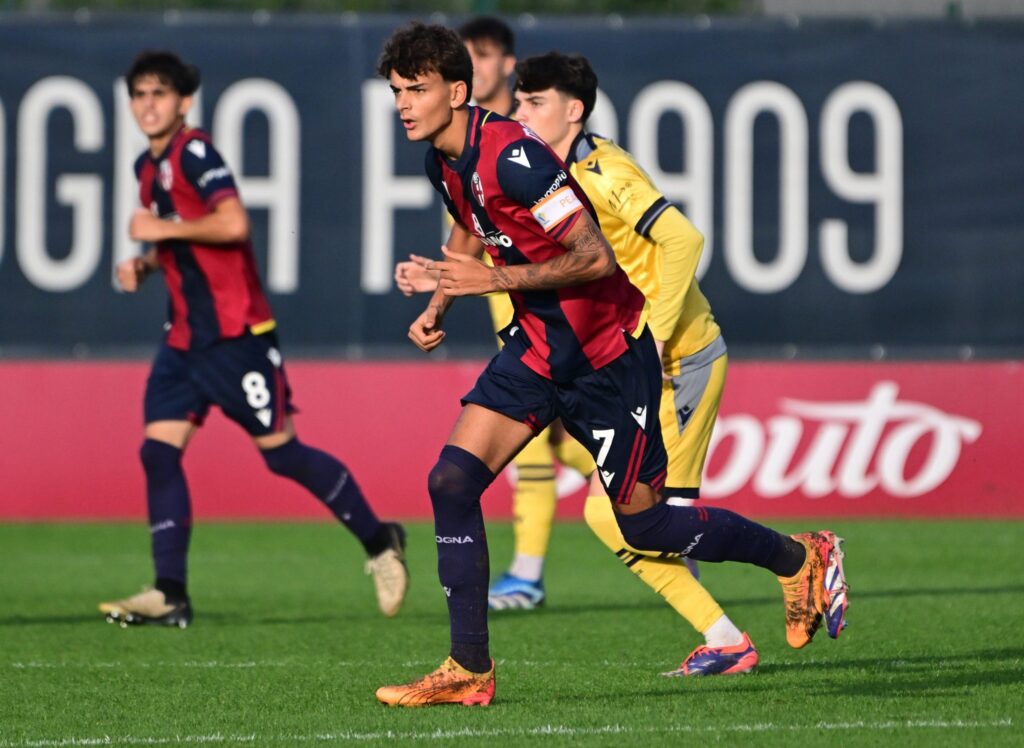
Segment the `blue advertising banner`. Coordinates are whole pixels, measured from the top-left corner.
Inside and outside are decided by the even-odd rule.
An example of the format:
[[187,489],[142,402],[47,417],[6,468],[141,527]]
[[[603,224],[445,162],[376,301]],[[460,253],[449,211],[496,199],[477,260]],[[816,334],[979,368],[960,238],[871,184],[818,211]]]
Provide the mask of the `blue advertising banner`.
[[[887,346],[915,349],[964,346],[1021,351],[1024,333],[1024,24],[803,24],[795,28],[777,23],[542,20],[515,26],[519,57],[555,48],[588,55],[600,77],[601,95],[589,128],[623,143],[707,237],[700,280],[733,350]],[[140,17],[36,21],[6,16],[0,27],[0,355],[85,355],[153,347],[165,315],[165,291],[152,281],[138,297],[114,291],[114,263],[139,251],[125,231],[138,199],[131,165],[145,146],[130,114],[121,75],[140,48],[171,47],[204,72],[193,123],[207,129],[232,168],[254,220],[255,244],[288,349],[366,357],[415,354],[404,333],[424,301],[401,297],[390,280],[394,262],[411,252],[436,256],[443,232],[441,205],[422,172],[424,145],[406,142],[393,112],[390,91],[373,72],[382,41],[404,19],[381,17],[282,18],[255,24],[250,17]],[[493,345],[486,304],[462,299],[449,319],[448,354],[479,354]]]

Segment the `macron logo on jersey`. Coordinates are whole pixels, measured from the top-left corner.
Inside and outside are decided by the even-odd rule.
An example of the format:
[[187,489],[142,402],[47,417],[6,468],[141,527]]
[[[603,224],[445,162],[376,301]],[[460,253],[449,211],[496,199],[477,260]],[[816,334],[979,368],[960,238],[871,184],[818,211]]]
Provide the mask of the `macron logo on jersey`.
[[201,159],[205,159],[206,155],[206,147],[204,142],[200,140],[192,140],[186,147],[187,149]]
[[646,405],[642,407],[638,407],[635,411],[631,411],[631,415],[641,428],[642,429],[646,429],[647,411]]
[[532,167],[526,155],[525,149],[521,148],[517,148],[512,150],[512,155],[507,159],[528,169]]

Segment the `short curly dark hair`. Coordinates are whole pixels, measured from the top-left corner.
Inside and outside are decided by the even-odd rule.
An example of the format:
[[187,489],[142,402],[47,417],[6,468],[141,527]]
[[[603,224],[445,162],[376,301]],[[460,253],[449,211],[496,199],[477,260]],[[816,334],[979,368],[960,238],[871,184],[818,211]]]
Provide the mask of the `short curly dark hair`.
[[377,72],[381,77],[388,78],[393,70],[405,79],[413,79],[425,73],[436,72],[447,82],[464,82],[467,88],[467,101],[471,98],[473,69],[470,56],[458,34],[449,28],[439,25],[427,25],[420,22],[416,22],[396,30],[386,42],[377,67]]
[[595,108],[598,79],[587,59],[581,55],[566,55],[554,50],[545,54],[529,57],[518,62],[515,68],[517,79],[513,89],[529,93],[543,91],[552,88],[573,98],[579,99],[583,104],[583,121],[585,122]]
[[191,96],[200,86],[200,72],[198,68],[184,62],[175,53],[164,50],[145,50],[138,54],[125,77],[129,95],[133,94],[135,81],[139,78],[150,75],[156,76],[160,81],[171,86],[180,96]]

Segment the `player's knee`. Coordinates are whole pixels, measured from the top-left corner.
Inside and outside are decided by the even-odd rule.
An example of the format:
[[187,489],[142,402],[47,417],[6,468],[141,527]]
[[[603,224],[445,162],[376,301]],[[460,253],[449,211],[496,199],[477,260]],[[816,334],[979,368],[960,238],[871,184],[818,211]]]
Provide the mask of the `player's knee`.
[[493,474],[481,460],[466,450],[448,445],[443,449],[440,457],[428,476],[428,489],[435,511],[439,506],[470,505],[479,501],[483,492],[494,478]]
[[[428,477],[428,489],[432,502],[436,506],[441,503],[449,505],[453,503],[472,502],[474,498],[472,483],[458,467],[442,458],[431,470]],[[475,498],[479,501],[479,493]]]
[[146,475],[151,478],[157,478],[180,470],[182,450],[165,442],[147,438],[140,447],[139,454]]
[[290,477],[296,473],[305,455],[304,447],[297,438],[293,438],[284,444],[273,448],[260,450],[266,466],[272,473],[284,477]]
[[673,546],[675,532],[668,505],[662,502],[638,513],[630,514],[616,513],[616,520],[625,541],[634,548],[640,551],[678,551]]

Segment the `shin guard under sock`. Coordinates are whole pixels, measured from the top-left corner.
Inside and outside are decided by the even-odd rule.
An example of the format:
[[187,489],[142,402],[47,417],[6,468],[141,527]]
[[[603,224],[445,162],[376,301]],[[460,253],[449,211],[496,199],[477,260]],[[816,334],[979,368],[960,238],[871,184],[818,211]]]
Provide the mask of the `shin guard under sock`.
[[190,539],[192,520],[189,494],[181,462],[182,450],[168,443],[147,438],[140,449],[140,457],[146,477],[148,515],[156,579],[165,582],[177,582],[184,597],[187,575],[187,556]]
[[484,463],[471,453],[453,445],[446,445],[429,476],[428,485],[434,513],[439,577],[447,599],[451,633],[451,656],[463,667],[473,672],[487,672],[490,668],[487,619],[487,595],[489,576],[489,561],[480,498],[495,476]]

